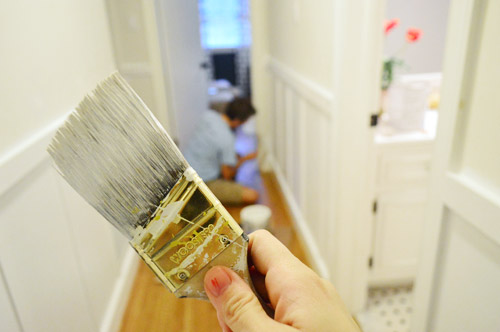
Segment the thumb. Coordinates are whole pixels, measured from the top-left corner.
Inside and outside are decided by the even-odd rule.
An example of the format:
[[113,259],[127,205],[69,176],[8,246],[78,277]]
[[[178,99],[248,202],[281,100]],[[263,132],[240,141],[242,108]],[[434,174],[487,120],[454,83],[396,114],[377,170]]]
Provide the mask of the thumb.
[[255,295],[247,284],[233,271],[225,267],[218,266],[209,270],[206,274],[204,280],[204,284],[206,292],[211,302],[217,311],[219,322],[224,332],[229,331],[237,332],[244,331],[266,331],[276,323],[267,316]]

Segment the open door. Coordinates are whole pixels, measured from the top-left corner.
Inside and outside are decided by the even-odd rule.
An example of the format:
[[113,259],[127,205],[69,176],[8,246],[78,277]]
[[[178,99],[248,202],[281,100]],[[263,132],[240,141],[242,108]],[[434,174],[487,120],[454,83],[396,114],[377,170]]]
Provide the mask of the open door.
[[500,1],[490,0],[454,0],[451,4],[444,64],[444,78],[438,135],[434,152],[431,198],[425,230],[421,262],[416,281],[413,331],[497,331],[500,327],[500,140],[500,42]]
[[199,116],[208,106],[208,66],[205,62],[200,40],[199,17],[197,1],[158,0],[123,1],[119,0],[107,0],[107,3],[116,60],[118,68],[121,73],[144,100],[172,137],[182,145],[190,136]]
[[176,127],[175,136],[182,147],[186,143],[201,115],[208,107],[208,72],[209,66],[205,59],[200,40],[200,26],[198,6],[198,1],[159,0],[155,0],[155,8],[160,46],[162,56],[164,72],[166,80],[169,109],[175,118]]

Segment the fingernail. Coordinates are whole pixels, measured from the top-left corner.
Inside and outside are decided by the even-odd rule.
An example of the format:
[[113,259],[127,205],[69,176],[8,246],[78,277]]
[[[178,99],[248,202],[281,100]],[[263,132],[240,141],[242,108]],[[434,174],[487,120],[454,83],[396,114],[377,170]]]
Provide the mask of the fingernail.
[[227,288],[231,284],[231,280],[228,274],[221,268],[215,267],[208,272],[206,286],[207,290],[214,296],[217,297],[221,295]]

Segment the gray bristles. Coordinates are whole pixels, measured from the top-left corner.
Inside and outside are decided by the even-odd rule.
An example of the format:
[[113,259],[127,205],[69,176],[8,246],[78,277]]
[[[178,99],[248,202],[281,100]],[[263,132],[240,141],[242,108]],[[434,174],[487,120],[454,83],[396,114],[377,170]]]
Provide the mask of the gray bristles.
[[171,139],[143,102],[119,74],[115,73],[100,83],[92,93],[84,98],[53,138],[48,150],[54,161],[57,169],[69,184],[109,221],[123,233],[131,238],[137,225],[143,226],[172,187],[181,177],[188,165],[180,152]]

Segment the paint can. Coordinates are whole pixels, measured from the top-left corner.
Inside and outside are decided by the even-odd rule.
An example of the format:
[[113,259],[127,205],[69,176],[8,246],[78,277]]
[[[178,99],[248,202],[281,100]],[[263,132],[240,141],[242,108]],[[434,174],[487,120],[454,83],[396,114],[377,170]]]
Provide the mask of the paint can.
[[240,215],[241,224],[243,229],[246,233],[250,233],[258,229],[268,229],[269,223],[271,216],[271,209],[265,205],[257,204],[247,206],[241,210]]

